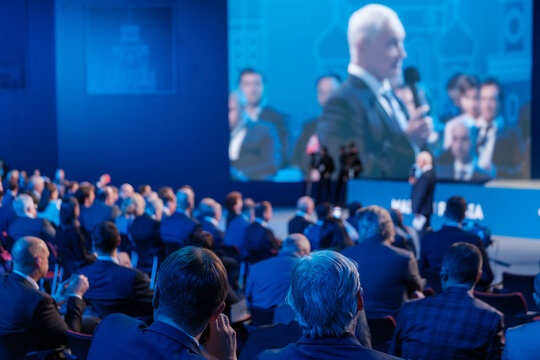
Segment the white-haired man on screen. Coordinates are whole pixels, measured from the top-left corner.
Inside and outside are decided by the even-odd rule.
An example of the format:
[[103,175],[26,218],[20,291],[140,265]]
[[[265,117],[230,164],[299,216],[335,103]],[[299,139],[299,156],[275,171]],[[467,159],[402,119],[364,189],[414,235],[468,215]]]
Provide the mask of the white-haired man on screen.
[[364,176],[370,178],[384,178],[407,179],[409,174],[409,164],[414,162],[415,156],[424,144],[430,132],[427,122],[423,117],[428,108],[424,106],[416,109],[414,113],[407,115],[404,107],[396,98],[388,80],[401,74],[403,59],[407,56],[404,47],[405,30],[396,13],[386,6],[371,4],[361,8],[350,17],[348,29],[348,37],[350,56],[350,63],[348,69],[349,77],[335,94],[326,104],[317,125],[317,134],[321,145],[327,147],[330,154],[339,154],[338,147],[352,140],[357,146],[364,165]]

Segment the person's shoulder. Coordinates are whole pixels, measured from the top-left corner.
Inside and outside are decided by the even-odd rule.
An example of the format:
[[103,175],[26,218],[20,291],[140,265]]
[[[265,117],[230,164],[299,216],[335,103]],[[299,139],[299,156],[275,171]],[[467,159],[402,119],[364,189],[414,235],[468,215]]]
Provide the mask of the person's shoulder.
[[538,321],[534,321],[514,327],[510,328],[506,331],[506,339],[515,338],[528,338],[540,336],[540,320],[536,320]]
[[475,297],[473,297],[473,302],[475,310],[479,312],[483,313],[487,316],[493,317],[498,323],[503,317],[503,313],[487,303]]
[[387,247],[391,250],[391,252],[394,254],[398,257],[407,261],[408,261],[415,256],[414,255],[411,251],[401,248],[391,245]]

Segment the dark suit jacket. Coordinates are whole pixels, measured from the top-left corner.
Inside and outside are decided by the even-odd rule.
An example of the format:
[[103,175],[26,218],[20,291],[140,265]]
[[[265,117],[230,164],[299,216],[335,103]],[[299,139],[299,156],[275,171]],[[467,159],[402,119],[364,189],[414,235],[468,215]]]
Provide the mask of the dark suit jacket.
[[307,145],[311,136],[315,134],[316,130],[317,122],[317,118],[304,122],[301,133],[296,141],[294,148],[293,154],[291,158],[291,164],[297,166],[306,176],[310,167],[310,156],[306,152]]
[[210,221],[207,220],[203,218],[200,221],[201,226],[203,231],[205,231],[211,234],[213,238],[213,243],[214,249],[219,249],[223,247],[224,243],[224,235],[223,231],[216,226]]
[[136,360],[145,360],[149,359],[158,360],[189,360],[204,359],[200,349],[195,342],[180,330],[160,321],[155,321],[149,326],[142,322],[121,314],[113,314],[102,320],[96,329],[87,360],[125,359]]
[[131,224],[128,231],[136,246],[136,251],[139,257],[138,264],[141,266],[151,266],[154,254],[160,257],[164,257],[165,251],[163,243],[161,239],[160,230],[160,222],[153,219],[148,214],[144,214],[136,217]]
[[433,200],[436,182],[435,170],[431,169],[422,174],[413,186],[411,195],[412,209],[413,213],[417,214],[421,214],[428,218],[432,215],[433,211]]
[[200,231],[201,227],[197,221],[189,217],[184,213],[175,212],[174,214],[162,220],[161,226],[160,228],[161,238],[164,243],[175,243],[182,247],[189,237],[196,231]]
[[255,221],[247,227],[245,234],[245,246],[249,254],[249,262],[253,264],[257,262],[271,257],[276,255],[279,248],[275,237],[272,230]]
[[225,246],[233,246],[238,248],[243,256],[247,256],[247,250],[245,247],[245,234],[246,230],[250,224],[243,216],[236,216],[230,223],[225,234],[224,241]]
[[[237,160],[231,161],[231,166],[250,180],[265,180],[274,175],[281,165],[281,160],[282,156],[278,137],[274,125],[260,120],[256,122],[249,121],[247,125],[247,131],[241,146],[239,156]],[[238,180],[248,180],[240,176]]]
[[417,263],[414,254],[409,251],[383,244],[377,241],[369,240],[357,245],[343,249],[341,253],[357,262],[364,294],[364,305],[366,313],[368,319],[379,318],[389,315],[394,316],[407,298],[407,294],[423,288],[423,282],[420,276]]
[[288,141],[287,120],[287,116],[278,112],[271,108],[265,106],[259,114],[259,121],[264,121],[271,124],[275,127],[279,141],[278,149],[280,149],[281,159],[281,163],[277,164],[279,168],[283,165],[286,165],[287,160],[288,148]]
[[303,234],[307,226],[315,223],[311,221],[302,216],[298,215],[295,215],[288,223],[288,234],[292,234],[297,233]]
[[16,240],[24,236],[34,236],[39,238],[47,242],[54,243],[55,239],[56,232],[53,226],[48,220],[44,219],[21,217],[15,216],[12,221],[8,228],[8,234],[15,240]]
[[440,275],[441,265],[444,253],[450,246],[457,242],[466,242],[477,246],[482,254],[483,266],[483,271],[482,278],[478,284],[481,286],[487,286],[492,282],[493,276],[488,257],[483,243],[480,238],[455,226],[443,226],[439,231],[428,233],[421,239],[421,253],[419,263],[419,268],[422,276],[426,278],[429,286],[433,287],[438,294],[441,290]]
[[258,360],[275,360],[279,359],[294,360],[307,360],[318,359],[333,360],[356,359],[395,359],[395,357],[373,350],[365,348],[359,343],[358,339],[351,334],[346,333],[339,338],[325,338],[315,339],[303,336],[298,342],[289,345],[279,350],[268,350],[264,352],[259,356]]
[[368,86],[361,80],[354,76],[349,76],[334,96],[329,99],[317,124],[317,132],[321,146],[326,146],[337,163],[339,154],[339,147],[349,141],[354,141],[358,148],[363,165],[363,175],[368,178],[380,178],[407,179],[409,175],[409,170],[415,159],[415,153],[406,135],[395,121],[391,119]]
[[397,326],[389,352],[408,359],[500,359],[503,346],[503,318],[502,314],[487,304],[473,297],[466,288],[458,287],[450,287],[439,295],[405,303],[396,320]]
[[110,261],[98,260],[95,263],[84,267],[78,270],[78,273],[83,274],[87,276],[90,286],[89,290],[84,294],[84,299],[88,301],[102,317],[114,312],[118,312],[133,316],[148,316],[153,313],[152,302],[153,292],[149,287],[149,281],[148,277],[138,270],[127,268],[116,264]]
[[83,206],[80,207],[80,220],[81,226],[87,231],[91,233],[93,229],[98,223],[106,221],[113,221],[113,207],[107,205],[100,201],[95,201],[91,207],[87,208]]
[[[454,163],[455,159],[450,150],[447,150],[441,154],[437,160],[435,166],[437,177],[442,180],[454,180],[455,174]],[[482,183],[487,181],[490,179],[490,175],[485,171],[479,168],[475,164],[472,177],[469,182],[475,182]]]
[[13,210],[10,205],[6,205],[8,206],[4,206],[0,207],[0,237],[2,237],[2,233],[4,232],[8,233],[8,228],[10,223],[15,216],[15,214]]
[[0,359],[19,359],[16,355],[9,352],[12,344],[4,344],[4,340],[13,335],[20,334],[20,339],[25,341],[27,348],[18,350],[26,352],[34,351],[38,349],[51,349],[68,343],[66,330],[81,331],[82,315],[86,306],[83,300],[73,297],[69,297],[64,321],[58,311],[56,303],[50,295],[34,289],[25,278],[15,273],[0,276]]
[[319,224],[315,223],[310,225],[309,225],[305,228],[304,233],[304,234],[308,239],[310,243],[311,247],[311,251],[319,250],[320,246],[320,241],[322,226],[322,224]]

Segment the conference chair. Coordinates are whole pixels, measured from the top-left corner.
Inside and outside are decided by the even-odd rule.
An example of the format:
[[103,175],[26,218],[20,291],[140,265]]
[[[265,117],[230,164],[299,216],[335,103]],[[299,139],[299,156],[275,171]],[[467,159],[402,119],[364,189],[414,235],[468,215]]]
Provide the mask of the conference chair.
[[511,273],[507,272],[503,272],[503,288],[502,292],[520,292],[523,296],[527,304],[527,308],[531,311],[540,311],[540,308],[537,306],[532,294],[534,293],[534,281],[535,275],[527,275]]
[[391,316],[386,316],[386,317],[374,319],[367,319],[368,324],[371,334],[371,340],[372,348],[379,351],[383,352],[387,352],[389,348],[396,326],[395,319]]
[[474,296],[492,306],[504,314],[504,318],[505,328],[516,326],[523,322],[527,315],[527,305],[522,294],[518,292],[510,293],[504,293],[498,294],[481,292],[474,290]]
[[86,360],[90,347],[94,335],[85,334],[69,330],[68,329],[66,333],[68,338],[68,342],[71,350],[72,355],[65,355],[71,360]]

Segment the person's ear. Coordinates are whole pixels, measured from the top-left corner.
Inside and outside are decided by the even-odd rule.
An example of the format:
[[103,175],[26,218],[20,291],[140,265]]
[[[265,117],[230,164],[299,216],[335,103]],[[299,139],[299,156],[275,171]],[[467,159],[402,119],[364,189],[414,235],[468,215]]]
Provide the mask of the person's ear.
[[159,306],[159,288],[156,284],[154,291],[154,295],[152,301],[152,305],[154,309],[157,309]]
[[357,294],[357,311],[359,312],[363,310],[364,309],[364,305],[362,293],[362,289],[361,287]]
[[210,316],[209,322],[212,322],[216,320],[220,314],[224,311],[225,307],[225,302],[222,302],[211,317]]

